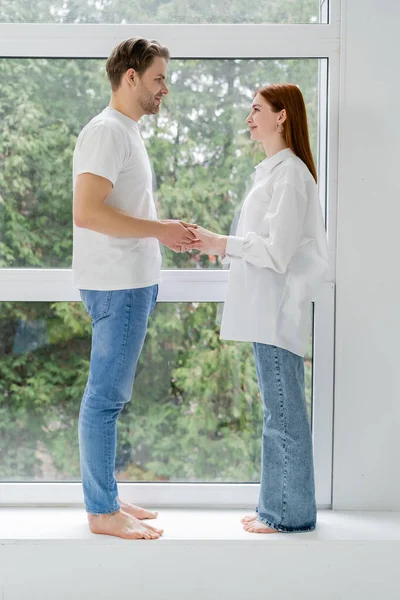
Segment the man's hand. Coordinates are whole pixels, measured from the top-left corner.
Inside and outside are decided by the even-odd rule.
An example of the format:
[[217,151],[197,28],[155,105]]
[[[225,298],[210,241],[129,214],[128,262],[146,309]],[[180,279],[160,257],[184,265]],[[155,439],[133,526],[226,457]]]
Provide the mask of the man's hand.
[[185,246],[190,244],[191,242],[198,241],[194,232],[197,230],[197,225],[176,220],[166,220],[160,221],[161,229],[158,238],[161,243],[176,252],[181,252]]
[[223,256],[225,256],[226,252],[227,236],[219,235],[203,228],[204,227],[197,227],[193,230],[190,225],[188,228],[190,232],[192,232],[195,237],[191,242],[184,244],[183,250],[189,251],[187,250],[197,249],[206,254],[213,254]]

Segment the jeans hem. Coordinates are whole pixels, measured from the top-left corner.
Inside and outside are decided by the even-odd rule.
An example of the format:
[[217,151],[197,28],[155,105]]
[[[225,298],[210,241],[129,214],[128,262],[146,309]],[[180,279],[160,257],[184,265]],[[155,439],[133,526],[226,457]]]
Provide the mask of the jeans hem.
[[87,507],[85,507],[88,514],[97,515],[105,515],[114,513],[119,511],[120,510],[120,506],[118,503],[115,508],[108,510],[99,511],[97,510],[93,511],[91,510]]
[[315,530],[316,526],[315,524],[311,525],[307,525],[302,527],[298,527],[294,528],[277,525],[268,520],[258,516],[256,520],[262,523],[270,528],[282,533],[291,533],[310,532]]

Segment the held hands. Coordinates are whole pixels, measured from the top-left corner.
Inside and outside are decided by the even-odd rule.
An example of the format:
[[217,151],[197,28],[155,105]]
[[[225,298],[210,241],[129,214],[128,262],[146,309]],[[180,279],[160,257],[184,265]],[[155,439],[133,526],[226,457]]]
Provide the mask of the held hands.
[[218,235],[204,228],[194,224],[176,220],[165,220],[160,222],[162,228],[158,238],[164,245],[176,252],[182,252],[189,251],[194,249],[199,250],[203,253],[225,256],[226,250],[227,236]]
[[219,255],[223,257],[226,253],[227,236],[219,235],[199,226],[193,227],[189,225],[188,230],[193,233],[194,239],[188,243],[184,244],[181,251],[196,249],[201,251],[202,253]]
[[181,252],[183,247],[190,244],[195,241],[197,241],[195,233],[197,225],[177,220],[165,220],[160,221],[161,231],[158,237],[159,241],[164,245],[176,252]]

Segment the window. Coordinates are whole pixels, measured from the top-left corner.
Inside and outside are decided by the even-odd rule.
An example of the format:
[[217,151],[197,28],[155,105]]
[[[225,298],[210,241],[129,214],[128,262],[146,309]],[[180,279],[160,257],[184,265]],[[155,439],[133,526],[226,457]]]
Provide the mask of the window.
[[[143,22],[138,28],[123,24],[134,21],[127,3],[79,3],[79,7],[56,0],[31,4],[20,0],[3,2],[0,11],[0,326],[0,417],[8,443],[1,466],[0,503],[26,503],[81,502],[80,483],[66,483],[77,477],[76,413],[89,359],[87,325],[71,275],[71,156],[77,133],[108,101],[109,87],[104,75],[104,60],[118,41],[136,34],[160,40],[171,49],[172,58],[169,69],[171,92],[158,118],[144,119],[142,127],[153,165],[160,216],[182,216],[227,233],[233,226],[254,165],[262,158],[245,133],[244,122],[254,89],[270,80],[297,82],[305,96],[310,122],[312,149],[318,166],[321,201],[324,209],[332,259],[327,282],[314,302],[314,326],[307,367],[312,415],[318,505],[330,506],[331,496],[335,221],[337,133],[339,22],[337,0],[323,1],[249,3],[246,22],[238,19],[243,7],[221,1],[213,13],[199,14],[204,3],[187,3],[156,2],[156,10],[146,16],[146,3],[137,3],[135,15]],[[204,472],[183,464],[185,429],[168,472],[158,445],[145,443],[132,425],[136,418],[146,420],[136,398],[121,419],[118,467],[125,486],[134,486],[137,502],[159,503],[161,491],[163,504],[247,505],[256,499],[257,458],[258,437],[247,446],[250,419],[259,419],[260,404],[248,402],[255,385],[250,346],[218,342],[217,312],[224,297],[228,272],[212,257],[195,258],[165,252],[163,282],[152,325],[163,340],[169,326],[179,333],[176,347],[153,353],[151,329],[141,363],[156,364],[158,386],[154,393],[152,407],[166,399],[165,408],[172,406],[174,419],[182,418],[185,409],[205,412],[212,392],[196,381],[197,402],[191,408],[188,400],[193,380],[186,376],[194,367],[186,337],[205,323],[211,344],[200,346],[204,374],[213,350],[233,380],[223,382],[236,398],[222,413],[226,425],[215,427],[208,461]],[[245,448],[246,461],[240,474],[221,472],[235,460],[236,447],[229,447],[236,434]],[[134,398],[144,397],[144,369],[136,382]],[[229,356],[241,358],[244,371],[235,372]],[[235,430],[236,419],[243,419],[244,428]],[[179,392],[183,401],[174,412]],[[222,445],[216,432],[223,431]],[[214,483],[189,483],[202,480]]]
[[[119,421],[116,469],[119,481],[240,482],[258,482],[260,462],[262,414],[251,344],[240,344],[219,341],[219,323],[222,306],[216,303],[159,303],[150,320],[146,342],[138,365],[132,399],[125,407]],[[2,400],[0,411],[0,481],[64,481],[79,480],[79,458],[77,432],[79,408],[87,377],[90,351],[90,321],[81,303],[4,303],[0,305],[0,396]],[[312,382],[312,337],[305,360],[307,404],[311,416]]]
[[[275,81],[288,81],[298,84],[304,94],[308,111],[312,149],[318,165],[319,80],[320,61],[315,59],[269,60],[171,60],[168,76],[171,92],[165,99],[159,116],[141,119],[141,128],[152,163],[160,218],[179,218],[227,235],[232,230],[255,165],[264,157],[258,145],[250,141],[246,120],[254,91],[263,84]],[[72,259],[71,165],[76,137],[87,122],[108,104],[110,96],[104,61],[71,59],[0,59],[0,77],[4,91],[0,99],[1,120],[0,125],[1,189],[3,204],[0,214],[4,233],[2,241],[2,266],[13,268],[70,268]],[[219,258],[194,253],[177,254],[165,248],[164,269],[222,268]],[[21,94],[21,80],[26,82]]]
[[200,0],[157,0],[150,3],[144,0],[132,3],[116,0],[95,2],[90,0],[73,3],[64,2],[60,0],[42,0],[34,5],[26,0],[4,0],[0,13],[0,22],[27,23],[82,23],[143,24],[147,23],[166,24],[234,24],[247,23],[251,24],[266,23],[324,23],[326,18],[323,3],[318,0],[287,0],[283,1],[269,0],[262,2],[258,0],[251,0],[246,3],[246,10],[243,10],[243,4],[237,0],[218,0],[210,5]]

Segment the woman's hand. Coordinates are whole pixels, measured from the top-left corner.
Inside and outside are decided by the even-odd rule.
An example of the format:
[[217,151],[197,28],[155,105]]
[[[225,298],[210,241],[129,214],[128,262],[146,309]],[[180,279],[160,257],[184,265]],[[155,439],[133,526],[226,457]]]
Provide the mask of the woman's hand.
[[227,236],[219,235],[208,230],[202,227],[198,226],[195,229],[188,226],[188,230],[194,234],[196,239],[182,246],[182,251],[186,251],[196,249],[206,254],[214,254],[222,256],[225,256],[226,250]]

